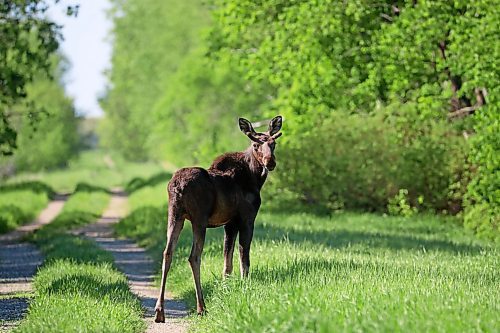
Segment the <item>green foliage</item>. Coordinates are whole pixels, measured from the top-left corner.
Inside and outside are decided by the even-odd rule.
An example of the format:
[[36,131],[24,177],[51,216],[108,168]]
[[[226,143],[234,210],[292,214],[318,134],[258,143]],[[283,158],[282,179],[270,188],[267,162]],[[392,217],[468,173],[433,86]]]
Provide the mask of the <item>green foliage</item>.
[[[26,86],[41,72],[49,74],[52,67],[51,56],[58,48],[59,27],[43,15],[48,8],[50,2],[45,0],[14,0],[10,1],[3,1],[0,5],[0,18],[1,24],[0,33],[2,42],[0,46],[0,154],[11,155],[16,147],[16,140],[17,134],[11,123],[11,117],[18,112],[12,112],[11,107],[15,104],[21,102],[26,96]],[[35,110],[29,110],[20,116],[30,118],[35,123],[39,117]],[[68,15],[76,14],[73,7],[68,6]]]
[[485,237],[500,239],[500,134],[500,108],[498,97],[500,90],[498,88],[491,92],[493,95],[488,106],[481,110],[474,116],[476,123],[475,129],[477,134],[472,138],[472,151],[470,157],[471,163],[477,167],[473,180],[469,185],[466,200],[466,208],[464,217],[466,226]]
[[101,132],[103,144],[119,151],[127,158],[135,160],[145,159],[148,155],[146,143],[150,132],[155,122],[155,118],[152,114],[155,105],[165,91],[173,88],[172,79],[186,55],[198,45],[200,29],[207,24],[208,17],[199,0],[182,1],[134,0],[125,2],[117,0],[112,2],[113,7],[109,14],[115,26],[112,33],[113,43],[112,70],[108,76],[112,85],[107,95],[101,102],[107,117],[102,125]]
[[[384,115],[381,111],[373,115],[346,115],[335,113],[326,118],[315,120],[312,130],[299,132],[292,138],[283,137],[284,150],[277,148],[278,167],[275,175],[278,181],[274,186],[285,187],[302,196],[302,200],[336,209],[342,208],[370,210],[384,210],[390,199],[394,198],[400,189],[408,189],[408,204],[414,207],[418,205],[425,209],[446,210],[455,213],[460,207],[460,201],[456,202],[455,193],[460,190],[454,180],[455,175],[465,173],[463,163],[467,149],[463,138],[449,127],[446,122],[438,119],[422,120],[413,114],[409,104],[399,107],[394,107],[400,114],[387,110]],[[419,203],[419,197],[424,197],[424,203]]]
[[77,151],[79,144],[77,125],[78,120],[73,107],[73,101],[66,96],[63,87],[56,81],[45,77],[39,77],[26,87],[27,94],[26,101],[29,105],[19,105],[15,110],[22,114],[28,113],[31,108],[45,112],[34,125],[32,119],[19,118],[15,124],[15,128],[18,134],[17,150],[14,159],[15,165],[18,170],[36,171],[58,167],[65,166]]
[[26,189],[25,190],[19,189],[15,190],[11,189],[7,190],[3,186],[0,190],[0,233],[4,233],[18,227],[19,225],[33,221],[41,210],[46,206],[49,200],[47,193],[43,192],[36,192]]
[[[457,225],[455,219],[421,215],[410,217],[385,217],[372,214],[341,213],[330,216],[301,213],[277,212],[269,213],[266,206],[257,219],[252,246],[252,265],[249,279],[243,280],[236,276],[221,280],[223,238],[221,228],[208,230],[200,271],[209,315],[202,318],[194,318],[191,327],[195,332],[258,331],[303,332],[412,331],[416,330],[443,331],[495,330],[498,293],[498,249],[495,245],[476,239]],[[149,248],[160,269],[165,239],[166,216],[164,209],[149,207],[155,203],[144,200],[143,204],[117,225],[119,235],[134,238]],[[188,257],[191,247],[190,227],[187,223],[180,237],[167,283],[175,294],[187,300],[194,307],[194,293],[190,268],[184,259]],[[239,274],[235,258],[235,275]]]
[[172,80],[172,86],[167,91],[154,110],[157,121],[150,138],[150,145],[153,156],[165,159],[179,166],[198,164],[209,166],[216,156],[228,151],[242,150],[249,140],[238,130],[237,120],[240,115],[253,119],[258,119],[258,106],[263,99],[262,94],[256,86],[242,80],[243,75],[229,58],[212,62],[203,58],[204,49],[191,53],[189,58],[185,59]]
[[400,216],[409,217],[413,215],[418,212],[417,208],[410,205],[408,197],[408,190],[404,189],[400,189],[398,193],[393,197],[395,198],[390,199],[387,208],[389,214],[396,216]]
[[[171,6],[174,14],[185,3],[149,1],[142,3],[116,2],[114,61],[110,77],[113,86],[103,104],[109,118],[106,130],[113,136],[114,144],[129,157],[142,158],[146,155],[170,161],[180,166],[200,163],[205,166],[220,153],[243,148],[245,140],[235,126],[237,115],[259,120],[279,113],[285,117],[284,134],[279,141],[277,178],[274,183],[293,197],[334,210],[346,208],[383,211],[401,189],[408,189],[407,204],[413,207],[455,214],[462,210],[464,194],[468,192],[467,207],[486,204],[492,215],[486,222],[494,229],[498,208],[498,111],[496,106],[499,48],[495,42],[500,14],[495,1],[397,1],[379,4],[363,1],[253,1],[217,0],[212,8],[212,21],[191,25],[164,18],[163,6]],[[188,2],[185,15],[206,15],[200,4]],[[462,119],[452,112],[468,107],[473,109],[478,109],[474,118]],[[192,48],[179,47],[179,34],[172,36],[172,31],[186,31],[184,40],[193,42]],[[130,43],[139,34],[145,40],[159,42],[146,45]],[[165,31],[166,22],[178,24],[159,38],[156,31]],[[159,60],[166,45],[176,50]],[[138,16],[150,13],[147,27]],[[200,38],[199,31],[208,26],[208,31]],[[164,61],[175,61],[178,66],[174,68]]]

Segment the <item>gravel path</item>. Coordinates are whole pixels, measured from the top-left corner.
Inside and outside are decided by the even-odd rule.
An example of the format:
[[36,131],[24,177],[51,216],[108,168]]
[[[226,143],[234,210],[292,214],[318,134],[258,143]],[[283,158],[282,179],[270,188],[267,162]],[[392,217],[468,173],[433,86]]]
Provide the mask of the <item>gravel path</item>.
[[0,236],[0,331],[4,331],[12,329],[23,318],[30,301],[25,297],[19,297],[18,294],[32,291],[31,281],[37,269],[43,262],[43,257],[39,251],[34,245],[22,241],[23,237],[53,220],[61,211],[67,196],[65,195],[59,195],[41,212],[36,220],[29,224],[21,226],[15,230],[6,234]]
[[154,309],[159,290],[153,283],[155,272],[153,262],[144,249],[135,244],[133,241],[125,239],[117,239],[113,233],[113,224],[117,223],[126,213],[127,207],[127,199],[125,194],[115,190],[108,207],[101,218],[95,223],[76,230],[74,233],[82,235],[92,239],[104,249],[110,252],[113,256],[117,267],[127,276],[131,290],[139,297],[145,310],[145,319],[148,325],[147,332],[151,333],[162,332],[172,332],[176,333],[187,332],[187,324],[184,318],[188,314],[186,305],[182,301],[173,300],[171,294],[167,293],[165,306],[167,319],[165,323],[154,323]]

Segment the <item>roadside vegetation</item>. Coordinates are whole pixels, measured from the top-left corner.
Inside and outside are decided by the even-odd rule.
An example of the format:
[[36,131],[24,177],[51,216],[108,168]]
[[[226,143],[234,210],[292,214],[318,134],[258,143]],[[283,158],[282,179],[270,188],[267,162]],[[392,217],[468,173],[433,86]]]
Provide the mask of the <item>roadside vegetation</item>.
[[80,186],[80,190],[70,197],[59,216],[52,222],[36,232],[31,239],[42,251],[46,257],[43,265],[37,273],[34,279],[35,296],[30,305],[28,315],[14,331],[19,332],[138,332],[143,331],[142,310],[139,302],[129,289],[125,276],[114,267],[112,256],[97,246],[94,242],[68,233],[72,229],[95,221],[103,212],[109,201],[109,194],[101,189],[90,191],[88,186]]
[[[236,250],[233,277],[224,281],[221,277],[223,262],[222,250],[223,228],[208,230],[202,261],[202,283],[206,296],[208,315],[202,318],[192,318],[191,332],[248,332],[261,331],[300,332],[415,331],[495,331],[499,306],[500,260],[498,244],[482,241],[463,229],[456,218],[427,215],[400,217],[354,213],[298,213],[291,209],[276,210],[278,203],[265,202],[257,221],[251,255],[251,274],[248,280],[240,280]],[[165,245],[166,206],[157,200],[158,196],[167,197],[154,186],[131,194],[131,201],[142,198],[142,207],[134,203],[133,211],[116,226],[117,234],[132,238],[148,248],[160,270],[163,249]],[[186,221],[173,261],[173,265],[166,287],[179,297],[187,300],[193,308],[195,302],[190,269],[187,263],[192,239],[190,222]]]
[[[377,5],[361,1],[340,2],[290,1],[216,1],[214,6],[200,1],[129,0],[126,4],[115,1],[111,17],[114,23],[112,68],[109,74],[110,88],[101,104],[106,115],[102,128],[103,144],[118,151],[132,161],[147,158],[166,160],[180,166],[209,165],[214,157],[228,151],[242,150],[248,142],[236,127],[238,116],[258,122],[280,114],[284,117],[283,137],[278,140],[276,186],[294,193],[299,201],[333,210],[344,209],[407,215],[414,211],[458,216],[465,227],[486,238],[499,238],[500,197],[498,172],[499,155],[498,51],[493,42],[500,14],[495,1],[398,1]],[[389,208],[397,200],[409,208]],[[158,31],[168,31],[158,37]]]
[[139,163],[126,161],[118,154],[97,149],[82,151],[76,158],[69,161],[67,168],[35,172],[21,172],[7,179],[6,183],[11,184],[28,181],[41,181],[49,185],[59,192],[72,192],[79,183],[89,183],[95,186],[99,186],[109,188],[120,186],[125,186],[129,180],[135,177],[147,177],[160,172],[164,169],[159,163],[153,162],[147,162]]
[[0,233],[4,233],[14,229],[20,225],[33,221],[43,208],[47,206],[48,202],[53,194],[53,190],[49,187],[42,183],[36,182],[25,182],[7,186],[0,186]]

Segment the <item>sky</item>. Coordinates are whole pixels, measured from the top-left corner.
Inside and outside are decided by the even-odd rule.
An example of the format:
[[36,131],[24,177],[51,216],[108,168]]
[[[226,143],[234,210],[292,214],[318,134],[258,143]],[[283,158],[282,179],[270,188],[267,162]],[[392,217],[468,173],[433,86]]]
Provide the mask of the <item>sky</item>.
[[[61,44],[62,52],[72,65],[65,77],[66,89],[67,94],[73,98],[78,114],[88,117],[102,116],[102,110],[99,105],[97,99],[105,90],[107,80],[103,72],[110,68],[111,46],[109,42],[109,32],[112,27],[111,21],[106,18],[106,10],[111,6],[107,0],[89,0],[79,1],[63,0],[48,10],[48,16],[58,24],[63,26],[62,32],[64,39]],[[66,17],[66,5],[80,4],[77,17]]]

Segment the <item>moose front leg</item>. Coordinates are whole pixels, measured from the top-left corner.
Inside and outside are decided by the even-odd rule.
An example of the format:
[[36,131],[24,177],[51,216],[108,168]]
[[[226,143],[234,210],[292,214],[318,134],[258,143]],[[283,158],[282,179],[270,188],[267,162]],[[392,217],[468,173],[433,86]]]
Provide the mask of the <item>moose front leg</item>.
[[224,259],[223,278],[225,278],[231,274],[233,269],[233,255],[235,242],[238,232],[238,227],[236,221],[232,221],[224,226],[224,247],[223,251],[224,255]]
[[248,276],[250,264],[250,248],[253,236],[254,223],[252,219],[252,223],[244,224],[240,229],[239,242],[240,264],[240,269],[241,277],[244,278]]

